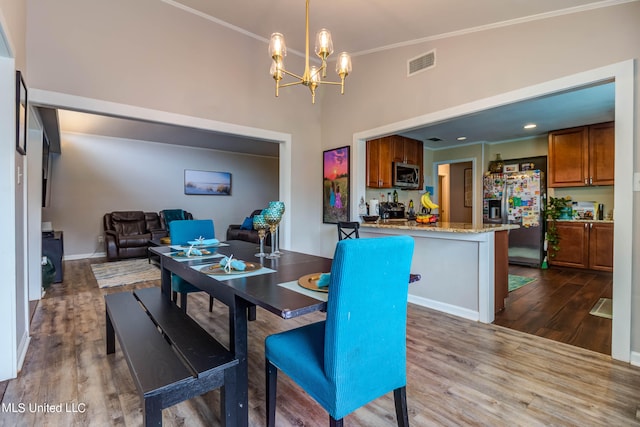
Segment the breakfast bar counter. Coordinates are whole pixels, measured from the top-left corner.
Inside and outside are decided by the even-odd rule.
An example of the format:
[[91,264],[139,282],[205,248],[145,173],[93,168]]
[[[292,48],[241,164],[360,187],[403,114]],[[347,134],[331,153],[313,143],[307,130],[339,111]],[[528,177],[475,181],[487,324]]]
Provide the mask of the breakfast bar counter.
[[371,223],[366,221],[360,225],[360,237],[376,237],[403,234],[413,236],[415,243],[412,265],[412,273],[421,275],[422,279],[409,287],[409,302],[465,318],[486,323],[493,323],[496,307],[500,309],[505,296],[508,271],[508,231],[519,226],[508,224],[482,224],[478,227],[468,223],[449,223],[421,224],[413,221],[387,220]]
[[404,230],[442,232],[465,233],[483,233],[499,231],[504,231],[520,227],[518,225],[510,224],[483,224],[479,228],[470,223],[439,222],[431,224],[422,224],[414,221],[402,220],[380,220],[375,222],[363,222],[360,227],[371,228],[380,228]]

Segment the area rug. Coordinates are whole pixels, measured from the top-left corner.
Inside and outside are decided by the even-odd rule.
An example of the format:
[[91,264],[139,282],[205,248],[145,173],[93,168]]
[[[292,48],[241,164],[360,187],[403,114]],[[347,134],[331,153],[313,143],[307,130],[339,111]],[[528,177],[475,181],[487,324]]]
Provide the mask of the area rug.
[[612,299],[608,298],[600,298],[596,304],[593,307],[590,312],[590,314],[596,316],[605,318],[612,319]]
[[160,271],[158,267],[149,263],[147,259],[135,259],[131,260],[95,264],[91,264],[91,268],[100,288],[119,286],[146,281],[156,280],[160,280]]
[[508,277],[509,282],[508,283],[508,291],[510,292],[522,287],[536,280],[535,278],[521,276],[509,274]]

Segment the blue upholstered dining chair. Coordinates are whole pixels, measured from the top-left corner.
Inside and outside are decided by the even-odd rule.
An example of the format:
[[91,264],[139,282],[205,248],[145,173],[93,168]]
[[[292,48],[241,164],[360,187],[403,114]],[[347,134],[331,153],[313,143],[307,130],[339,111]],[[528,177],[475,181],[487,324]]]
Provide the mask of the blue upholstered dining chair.
[[[215,238],[214,224],[213,220],[175,220],[170,223],[171,245],[185,245],[189,242],[202,237],[206,239],[210,239]],[[193,292],[200,292],[201,290],[187,282],[183,279],[176,275],[172,274],[171,281],[174,303],[177,299],[177,294],[180,294],[180,306],[186,313],[187,305],[187,294]],[[213,308],[214,297],[210,295],[209,304],[209,311],[211,312]]]
[[337,244],[330,276],[326,320],[269,336],[265,339],[267,426],[275,427],[277,371],[281,370],[309,394],[330,414],[330,426],[342,426],[342,419],[360,407],[389,392],[394,391],[396,416],[399,426],[408,427],[408,416],[406,400],[406,325],[408,286],[414,243],[410,236],[392,236],[378,238],[341,240]]

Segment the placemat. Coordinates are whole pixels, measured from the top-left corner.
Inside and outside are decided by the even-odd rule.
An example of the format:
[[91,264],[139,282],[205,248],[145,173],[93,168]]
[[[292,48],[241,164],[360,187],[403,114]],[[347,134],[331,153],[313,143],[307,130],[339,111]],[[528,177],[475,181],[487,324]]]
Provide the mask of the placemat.
[[[229,246],[229,244],[221,242],[215,245],[201,245],[203,246],[194,245],[194,248],[199,249],[208,249]],[[170,248],[175,251],[181,251],[185,249],[189,249],[190,245],[186,244],[188,245],[171,245]]]
[[[258,270],[253,271],[245,273],[241,273],[226,275],[212,275],[216,280],[221,281],[246,277],[264,274],[267,274],[275,272],[275,270],[265,267],[263,267]],[[205,265],[200,265],[190,266],[192,268],[199,271],[204,268],[208,268],[210,266],[215,264],[203,264]]]
[[299,285],[297,280],[294,281],[281,283],[277,285],[291,290],[325,302],[328,300],[328,293],[321,292],[309,290],[304,288]]
[[225,256],[223,255],[218,253],[214,253],[207,255],[199,256],[181,257],[173,256],[178,252],[170,252],[172,253],[164,254],[164,255],[168,256],[177,261],[182,262],[187,261],[200,260],[214,258],[220,258]]

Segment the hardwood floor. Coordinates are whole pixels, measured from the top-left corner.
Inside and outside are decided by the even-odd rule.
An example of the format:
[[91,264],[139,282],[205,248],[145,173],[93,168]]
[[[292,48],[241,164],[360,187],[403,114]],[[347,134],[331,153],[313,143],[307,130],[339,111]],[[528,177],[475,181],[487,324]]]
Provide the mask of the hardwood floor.
[[[611,359],[606,355],[497,326],[478,323],[412,305],[408,309],[407,366],[408,376],[407,393],[411,426],[537,426],[548,425],[605,426],[640,425],[635,416],[640,399],[640,369]],[[139,426],[142,420],[140,401],[118,346],[115,355],[105,355],[104,294],[128,290],[131,286],[99,290],[90,269],[88,260],[66,261],[64,284],[54,284],[36,309],[31,330],[32,339],[23,368],[17,379],[9,381],[2,401],[1,426]],[[264,426],[264,338],[268,334],[322,319],[321,312],[299,319],[283,320],[258,308],[257,321],[249,323],[249,426]],[[279,376],[277,426],[326,426],[329,420],[324,410],[284,375]],[[166,426],[189,426],[220,425],[218,413],[218,390],[163,410],[163,421]],[[396,425],[392,394],[388,394],[345,417],[345,426],[379,427]],[[189,313],[221,341],[226,343],[227,313],[218,301],[212,314],[208,312],[208,297],[201,293],[189,295]],[[62,412],[46,412],[34,406],[62,404]],[[145,282],[138,286],[155,286],[158,282]],[[22,413],[18,410],[21,403],[27,407]],[[66,411],[75,407],[77,412]]]
[[613,284],[612,273],[553,267],[546,270],[510,265],[509,273],[537,279],[535,281],[510,293],[505,303],[505,309],[496,315],[494,324],[503,326],[520,331],[602,353],[607,355],[611,355],[612,320],[592,315],[588,313],[600,298],[612,298],[612,288]]

